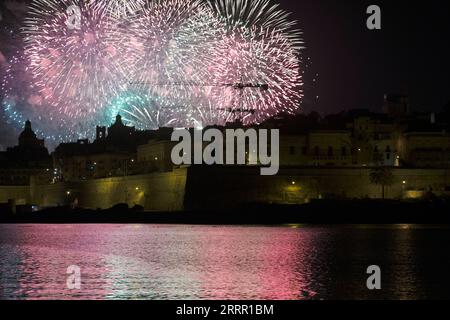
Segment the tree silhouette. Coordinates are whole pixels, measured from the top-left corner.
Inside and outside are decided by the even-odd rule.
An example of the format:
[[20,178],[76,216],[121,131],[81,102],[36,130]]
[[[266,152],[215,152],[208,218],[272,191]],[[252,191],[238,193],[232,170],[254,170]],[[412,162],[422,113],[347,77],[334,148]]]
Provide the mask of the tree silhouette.
[[374,169],[373,169],[370,174],[370,180],[372,184],[379,185],[381,186],[382,194],[382,199],[386,198],[385,197],[385,187],[393,184],[393,176],[392,169],[387,167],[378,167]]

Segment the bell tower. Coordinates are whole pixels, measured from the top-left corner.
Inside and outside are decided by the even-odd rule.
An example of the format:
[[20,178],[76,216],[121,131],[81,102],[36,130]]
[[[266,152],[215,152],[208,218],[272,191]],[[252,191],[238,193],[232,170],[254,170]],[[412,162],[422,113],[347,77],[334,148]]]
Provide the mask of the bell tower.
[[97,126],[96,129],[96,140],[104,140],[106,137],[106,127],[104,126]]

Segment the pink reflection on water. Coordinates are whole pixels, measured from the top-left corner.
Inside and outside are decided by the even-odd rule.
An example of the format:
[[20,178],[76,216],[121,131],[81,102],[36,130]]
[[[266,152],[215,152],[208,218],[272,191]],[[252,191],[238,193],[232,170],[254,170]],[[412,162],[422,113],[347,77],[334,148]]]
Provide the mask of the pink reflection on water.
[[[101,276],[107,272],[106,267],[95,252],[91,252],[89,247],[83,247],[83,236],[95,236],[89,233],[80,235],[78,228],[68,225],[24,225],[13,227],[10,240],[17,244],[10,246],[2,246],[2,250],[14,256],[15,261],[10,272],[16,283],[11,283],[10,289],[15,289],[12,293],[15,298],[36,299],[99,299],[108,294],[108,283]],[[82,273],[80,290],[75,289],[71,290],[67,287],[67,268],[72,265],[80,267]]]
[[[204,250],[199,262],[199,266],[208,266],[208,270],[204,270],[199,273],[201,280],[201,290],[210,295],[215,299],[280,299],[285,300],[302,298],[315,295],[307,287],[306,273],[298,272],[298,264],[305,260],[304,254],[308,251],[298,247],[307,247],[311,244],[307,236],[303,238],[298,235],[300,231],[287,228],[266,229],[262,232],[261,228],[218,228],[208,230],[208,235],[211,240],[205,243]],[[245,246],[247,250],[239,250],[240,246]],[[243,292],[242,288],[246,288]]]
[[[264,227],[165,226],[151,225],[0,225],[1,297],[12,299],[300,299],[314,297],[313,280],[318,277],[314,274],[315,256],[319,246],[314,241],[318,230]],[[81,267],[81,290],[69,290],[66,285],[67,277],[66,270],[71,264]]]

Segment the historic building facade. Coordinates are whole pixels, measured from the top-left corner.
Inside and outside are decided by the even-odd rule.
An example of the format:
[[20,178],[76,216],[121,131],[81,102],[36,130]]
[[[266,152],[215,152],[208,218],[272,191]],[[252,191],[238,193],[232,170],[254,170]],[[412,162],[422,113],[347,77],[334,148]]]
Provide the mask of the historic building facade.
[[[300,115],[283,119],[273,119],[254,128],[280,129],[280,172],[274,177],[260,177],[258,169],[251,165],[247,154],[247,165],[235,166],[173,166],[171,159],[171,151],[176,142],[171,141],[172,128],[164,128],[154,131],[143,131],[124,125],[119,114],[111,127],[98,127],[96,139],[91,142],[87,140],[60,144],[54,151],[51,159],[43,141],[36,136],[29,121],[20,136],[18,145],[0,154],[0,203],[13,199],[42,206],[75,203],[92,208],[98,199],[98,207],[106,207],[123,201],[130,205],[139,204],[150,210],[178,210],[202,201],[229,205],[227,199],[233,198],[233,203],[242,203],[246,201],[282,203],[304,203],[313,199],[334,198],[381,198],[380,187],[370,181],[370,174],[374,167],[388,167],[392,172],[393,180],[386,190],[386,198],[419,198],[431,192],[438,196],[450,196],[450,146],[449,121],[436,115],[410,114],[408,102],[404,97],[387,97],[385,103],[386,114],[377,114],[359,110],[323,117],[316,114]],[[231,127],[213,127],[223,131]]]

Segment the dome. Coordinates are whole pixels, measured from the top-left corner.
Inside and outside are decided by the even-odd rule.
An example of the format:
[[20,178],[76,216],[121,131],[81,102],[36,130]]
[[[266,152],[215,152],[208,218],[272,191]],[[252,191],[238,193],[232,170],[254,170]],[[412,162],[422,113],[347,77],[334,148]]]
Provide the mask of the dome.
[[37,138],[37,137],[33,130],[32,131],[31,123],[28,119],[25,123],[25,127],[21,134],[19,136],[19,146],[24,145],[36,144],[38,139]]

